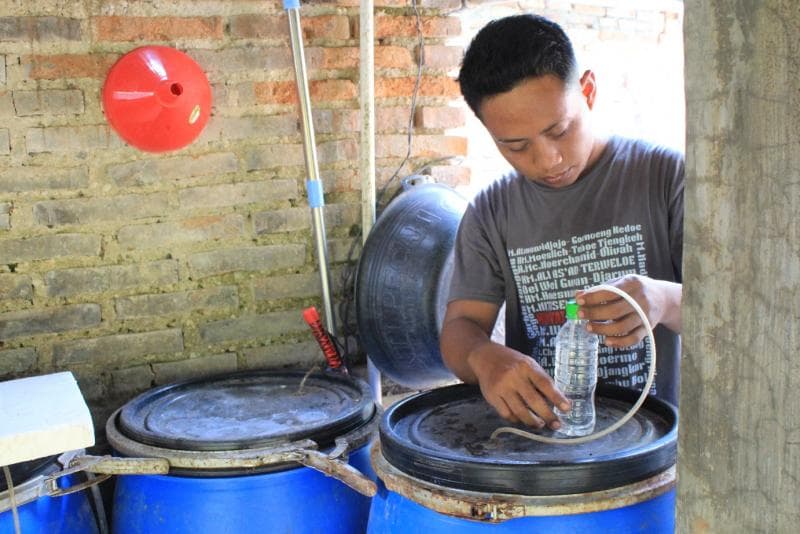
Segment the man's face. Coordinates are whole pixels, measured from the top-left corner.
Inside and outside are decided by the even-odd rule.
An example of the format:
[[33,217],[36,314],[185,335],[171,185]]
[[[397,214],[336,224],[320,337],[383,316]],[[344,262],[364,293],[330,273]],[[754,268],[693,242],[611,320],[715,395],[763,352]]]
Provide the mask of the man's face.
[[596,140],[592,131],[589,112],[594,102],[594,75],[588,70],[581,79],[580,84],[568,85],[553,75],[528,79],[509,91],[485,99],[480,106],[480,117],[505,159],[522,175],[533,181],[552,188],[561,188],[572,184],[598,159],[603,145]]

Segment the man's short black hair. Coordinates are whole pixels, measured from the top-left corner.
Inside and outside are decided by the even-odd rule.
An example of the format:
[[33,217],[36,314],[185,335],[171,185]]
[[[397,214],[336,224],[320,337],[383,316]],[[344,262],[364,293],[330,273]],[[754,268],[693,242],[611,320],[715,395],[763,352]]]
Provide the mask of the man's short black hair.
[[567,83],[577,81],[577,63],[570,39],[558,24],[538,15],[524,14],[494,20],[481,29],[471,42],[464,56],[458,79],[462,94],[473,112],[480,118],[479,109],[484,98],[509,91],[526,79],[552,74]]

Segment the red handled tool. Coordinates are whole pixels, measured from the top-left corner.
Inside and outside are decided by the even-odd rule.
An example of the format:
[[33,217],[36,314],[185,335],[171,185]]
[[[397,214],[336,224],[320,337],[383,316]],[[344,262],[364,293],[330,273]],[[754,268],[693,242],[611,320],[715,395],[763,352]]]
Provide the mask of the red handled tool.
[[303,311],[303,317],[305,321],[311,329],[313,335],[319,344],[322,351],[331,369],[347,374],[347,370],[344,364],[338,349],[329,334],[324,328],[321,323],[320,317],[315,307],[311,306]]

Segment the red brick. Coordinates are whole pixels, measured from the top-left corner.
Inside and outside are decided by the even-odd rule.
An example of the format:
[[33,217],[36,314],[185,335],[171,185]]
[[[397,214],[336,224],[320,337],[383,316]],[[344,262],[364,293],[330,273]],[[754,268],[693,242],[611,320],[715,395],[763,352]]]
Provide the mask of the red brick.
[[319,80],[311,81],[309,85],[309,90],[311,98],[316,101],[329,101],[348,100],[356,97],[357,93],[357,85],[348,79],[332,79],[330,80]]
[[443,107],[421,107],[416,109],[415,118],[415,125],[421,128],[430,129],[442,129],[457,128],[465,125],[465,112],[463,108],[445,106]]
[[[289,37],[288,22],[286,15],[268,15],[246,14],[244,15],[237,15],[230,18],[230,35],[234,38],[250,38],[254,39],[273,38],[288,41]],[[306,17],[301,20],[301,25],[304,39],[316,39],[320,38],[345,40],[351,38],[350,21],[346,15],[324,15],[326,16]]]
[[403,132],[407,131],[410,111],[408,106],[398,106],[394,107],[378,107],[375,112],[376,120],[376,131],[383,133],[397,132],[401,131]]
[[326,192],[343,192],[359,190],[361,186],[361,177],[360,173],[353,169],[333,169],[329,170],[321,170],[321,178]]
[[287,40],[288,22],[286,15],[267,15],[247,14],[245,15],[237,15],[230,18],[230,35],[234,38],[251,38],[255,39],[274,38]]
[[[356,97],[357,91],[356,85],[352,81],[344,79],[331,79],[329,80],[313,80],[309,82],[309,91],[311,98],[317,101],[329,101],[348,100]],[[255,85],[256,100],[260,104],[292,104],[297,103],[297,94],[296,81],[278,81],[276,82],[260,82]]]
[[302,19],[301,24],[304,37],[308,39],[320,38],[335,39],[349,39],[351,36],[349,17],[342,15],[331,15],[327,16],[307,17]]
[[359,64],[359,49],[355,47],[338,47],[332,48],[314,47],[305,48],[307,64],[310,69],[348,69],[357,68]]
[[[436,135],[418,135],[412,136],[412,149],[411,154],[415,157],[439,157],[461,155],[466,155],[467,147],[467,139],[463,137]],[[407,151],[407,137],[403,135],[377,135],[376,158],[404,157]]]
[[416,64],[415,59],[408,48],[399,46],[379,46],[375,48],[375,68],[385,68],[408,69],[412,67]]
[[319,109],[314,111],[313,116],[314,128],[316,132],[321,133],[355,132],[360,130],[360,120],[359,111],[352,109]]
[[[426,45],[424,48],[424,64],[427,68],[448,70],[456,68],[459,66],[463,56],[463,49],[460,47],[437,45]],[[417,52],[414,56],[417,57]]]
[[292,81],[277,81],[275,82],[264,82],[256,83],[254,87],[256,102],[260,104],[288,104],[297,102],[297,94],[296,83]]
[[[417,37],[416,17],[412,16],[376,16],[374,20],[375,22],[375,35],[377,39],[397,37]],[[461,32],[461,23],[459,19],[454,17],[421,17],[422,34],[426,37],[438,37],[459,36]]]
[[[380,78],[376,79],[375,93],[377,98],[411,97],[416,79],[413,77],[405,77],[403,78]],[[456,97],[460,96],[460,91],[458,83],[455,79],[448,77],[422,77],[420,84],[418,96],[435,96]]]
[[223,38],[223,23],[221,17],[195,17],[191,18],[173,17],[141,17],[119,16],[105,16],[93,18],[96,39],[100,41],[165,41],[182,38],[214,39],[218,40]]
[[104,79],[108,72],[119,56],[114,54],[61,54],[57,55],[39,55],[23,56],[20,61],[25,68],[27,77],[31,79],[89,78]]
[[428,135],[417,135],[412,138],[412,153],[418,157],[439,157],[459,155],[464,157],[467,153],[467,138],[458,136]]

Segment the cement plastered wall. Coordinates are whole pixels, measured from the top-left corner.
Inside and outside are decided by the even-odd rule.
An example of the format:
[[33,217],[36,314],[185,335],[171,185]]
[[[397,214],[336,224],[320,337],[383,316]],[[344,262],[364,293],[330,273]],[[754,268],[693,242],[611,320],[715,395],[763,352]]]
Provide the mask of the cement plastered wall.
[[752,2],[687,0],[685,22],[687,126],[687,165],[682,378],[679,455],[678,532],[796,532],[800,521],[800,368],[798,326],[800,319],[800,39],[800,6],[795,0]]

